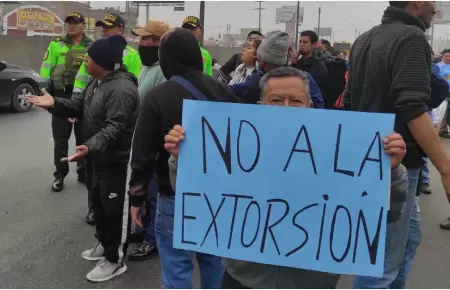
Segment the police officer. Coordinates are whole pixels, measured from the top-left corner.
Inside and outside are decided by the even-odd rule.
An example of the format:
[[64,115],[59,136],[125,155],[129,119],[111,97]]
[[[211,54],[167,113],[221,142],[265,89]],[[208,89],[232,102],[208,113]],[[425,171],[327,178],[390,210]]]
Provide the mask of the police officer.
[[[104,19],[96,22],[96,27],[102,27],[102,37],[106,37],[116,35],[123,35],[125,27],[125,22],[121,16],[113,13],[108,13]],[[138,52],[130,46],[128,44],[123,52],[123,63],[127,71],[138,77],[141,70],[141,61]],[[74,93],[81,93],[85,88],[90,77],[86,70],[84,61],[76,75]],[[92,207],[93,203],[92,198],[92,194],[88,187],[88,213],[86,217],[86,224],[95,225],[95,216]]]
[[[67,34],[50,42],[40,69],[40,85],[54,96],[66,98],[70,98],[72,94],[74,87],[75,78],[86,54],[88,48],[93,41],[84,34],[85,22],[85,18],[81,13],[73,12],[66,17],[65,22],[67,25]],[[82,143],[81,125],[79,121],[72,125],[74,121],[52,115],[52,128],[54,144],[54,162],[56,169],[54,173],[54,180],[52,184],[52,191],[58,192],[64,189],[64,179],[69,171],[69,165],[65,162],[61,162],[62,158],[67,157],[68,153],[68,141],[70,138],[73,126],[76,139],[77,146]],[[79,182],[85,182],[85,173],[80,163],[77,170]]]
[[[110,13],[105,16],[105,18],[96,22],[96,27],[102,27],[102,37],[106,37],[114,35],[123,35],[125,28],[125,22],[121,16],[113,13]],[[141,69],[141,61],[138,52],[130,46],[128,44],[123,52],[123,63],[127,70],[129,72],[138,77]],[[83,63],[76,77],[75,84],[74,93],[81,93],[87,85],[89,79],[89,75],[86,70],[84,62]]]
[[[189,16],[184,19],[182,26],[182,28],[188,29],[189,30],[194,34],[199,42],[202,34],[202,28],[200,20],[197,17],[193,16]],[[210,54],[207,50],[200,46],[200,48],[202,55],[203,59],[204,73],[209,76],[213,76],[212,67],[212,59]]]

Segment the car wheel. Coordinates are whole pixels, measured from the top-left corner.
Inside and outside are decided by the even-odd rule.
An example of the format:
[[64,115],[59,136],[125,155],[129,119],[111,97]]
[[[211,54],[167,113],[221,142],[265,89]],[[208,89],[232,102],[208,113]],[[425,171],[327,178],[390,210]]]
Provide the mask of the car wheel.
[[29,95],[35,95],[36,93],[32,86],[26,83],[21,83],[16,89],[14,93],[13,97],[11,101],[11,107],[18,112],[25,112],[29,110],[30,110],[31,106],[32,105],[26,102],[26,97]]

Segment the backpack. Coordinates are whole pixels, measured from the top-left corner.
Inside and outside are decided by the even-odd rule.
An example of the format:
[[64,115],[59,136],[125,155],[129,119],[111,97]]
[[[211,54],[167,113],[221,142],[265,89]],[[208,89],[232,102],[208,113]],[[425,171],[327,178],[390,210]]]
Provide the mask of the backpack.
[[[343,110],[344,108],[344,99],[343,101],[345,91],[343,91],[338,97],[334,105],[335,110],[336,109]],[[348,70],[345,74],[345,79],[347,85],[348,79]]]
[[348,70],[346,62],[344,59],[335,58],[325,58],[325,64],[327,68],[328,72],[327,86],[325,96],[325,108],[330,109],[335,108],[336,101],[343,92],[345,88],[346,84],[346,74]]

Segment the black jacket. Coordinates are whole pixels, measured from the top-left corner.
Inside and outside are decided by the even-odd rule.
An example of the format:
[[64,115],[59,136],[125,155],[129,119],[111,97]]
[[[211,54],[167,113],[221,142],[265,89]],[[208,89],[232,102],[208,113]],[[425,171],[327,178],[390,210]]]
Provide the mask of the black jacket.
[[326,92],[328,75],[328,70],[325,63],[325,59],[328,57],[324,53],[316,50],[314,50],[312,57],[307,59],[303,58],[299,59],[297,63],[291,66],[296,68],[309,73],[319,87],[323,95]]
[[228,80],[227,84],[231,78],[230,75],[242,62],[241,59],[241,53],[236,53],[224,64],[221,66],[220,71],[219,73],[228,79]]
[[430,101],[431,50],[424,33],[426,27],[419,19],[398,8],[388,7],[384,13],[381,25],[376,26],[359,37],[353,45],[350,54],[350,64],[348,86],[344,98],[345,106],[357,111],[389,113],[396,113],[394,130],[403,136],[407,146],[407,153],[402,163],[408,168],[420,168],[422,164],[421,158],[423,153],[408,128],[407,123],[429,110],[428,105]]
[[61,117],[76,118],[82,122],[83,138],[84,143],[89,149],[89,155],[99,162],[110,163],[129,163],[131,143],[134,129],[139,111],[139,94],[137,88],[137,79],[131,74],[124,69],[120,69],[113,72],[98,84],[98,79],[94,78],[88,84],[85,90],[80,95],[74,95],[71,99],[55,98],[55,107],[50,112]]
[[[170,182],[168,164],[169,154],[164,148],[164,137],[174,126],[182,123],[182,107],[184,99],[195,99],[191,93],[181,85],[169,79],[175,75],[182,76],[212,101],[227,102],[235,102],[236,98],[228,86],[202,73],[203,69],[202,57],[196,40],[191,32],[178,28],[162,41],[159,49],[160,59],[160,66],[167,81],[147,92],[143,97],[141,112],[139,116],[133,140],[131,162],[131,179],[129,184],[131,189],[130,194],[131,205],[138,206],[144,201],[149,181],[155,170],[160,195],[174,195]],[[181,42],[184,50],[179,49]]]

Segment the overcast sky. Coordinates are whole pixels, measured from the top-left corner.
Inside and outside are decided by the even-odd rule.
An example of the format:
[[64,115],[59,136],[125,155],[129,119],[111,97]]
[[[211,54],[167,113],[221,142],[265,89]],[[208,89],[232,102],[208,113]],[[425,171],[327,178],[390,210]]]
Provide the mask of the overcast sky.
[[[321,21],[321,27],[332,27],[334,40],[339,41],[353,41],[355,37],[355,28],[357,35],[369,29],[380,22],[383,11],[388,5],[388,1],[301,1],[300,6],[304,8],[304,22],[300,27],[300,31],[317,27],[318,19],[318,6],[322,6]],[[216,36],[220,33],[225,33],[227,24],[231,24],[231,33],[239,33],[239,28],[245,28],[258,27],[258,10],[252,10],[258,7],[258,2],[246,1],[207,1],[205,16],[205,37]],[[174,12],[172,7],[150,7],[150,19],[165,21],[174,27],[180,25],[185,16],[199,16],[199,1],[186,1],[184,12]],[[261,25],[264,32],[277,29],[285,29],[284,24],[276,24],[276,9],[284,5],[296,5],[297,1],[266,1],[261,3],[263,5]],[[120,6],[124,11],[125,7],[125,1],[91,1],[91,5],[95,8],[103,8],[107,6]],[[440,25],[435,27],[435,41],[447,41],[449,26]],[[140,8],[139,25],[145,24],[145,8]]]

